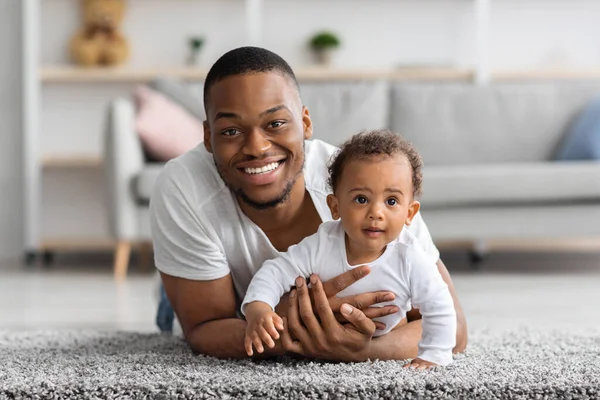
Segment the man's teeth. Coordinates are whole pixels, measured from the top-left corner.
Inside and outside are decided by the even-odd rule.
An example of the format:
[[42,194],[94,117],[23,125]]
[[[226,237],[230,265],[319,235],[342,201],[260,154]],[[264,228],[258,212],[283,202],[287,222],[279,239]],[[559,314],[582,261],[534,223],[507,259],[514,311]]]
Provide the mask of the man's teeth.
[[269,172],[277,168],[279,164],[278,162],[274,162],[259,168],[245,168],[244,171],[249,174],[259,174]]

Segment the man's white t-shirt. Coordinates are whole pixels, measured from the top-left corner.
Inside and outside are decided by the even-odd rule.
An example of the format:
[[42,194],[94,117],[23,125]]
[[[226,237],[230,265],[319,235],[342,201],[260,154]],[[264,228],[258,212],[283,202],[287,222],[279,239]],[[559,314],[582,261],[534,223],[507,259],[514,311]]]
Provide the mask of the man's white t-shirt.
[[[159,175],[150,202],[150,219],[156,267],[165,274],[192,280],[215,280],[231,273],[237,297],[242,300],[253,276],[266,260],[273,259],[281,254],[273,246],[263,231],[242,212],[234,195],[224,183],[216,169],[212,155],[201,144],[192,150],[168,162]],[[325,198],[330,192],[327,183],[327,164],[337,148],[319,140],[306,140],[304,173],[305,185],[323,222],[333,220]],[[439,253],[419,212],[408,229],[418,240],[425,252],[436,262],[439,257]]]
[[[373,336],[380,336],[389,332],[398,325],[412,307],[419,309],[422,319],[422,339],[419,344],[418,358],[441,365],[448,365],[452,360],[452,350],[455,346],[457,321],[453,301],[447,285],[443,280],[435,263],[423,250],[415,237],[407,229],[403,229],[399,237],[388,244],[382,255],[372,262],[367,263],[371,269],[370,273],[338,294],[339,298],[363,293],[379,291],[389,291],[395,293],[395,300],[382,303],[380,305],[396,305],[401,310],[397,313],[374,319],[385,324],[386,329],[376,330]],[[256,301],[264,302],[274,309],[283,294],[289,291],[294,285],[295,280],[299,275],[307,278],[312,274],[317,274],[324,282],[362,264],[351,266],[347,260],[345,234],[341,220],[324,222],[319,228],[317,233],[306,238],[275,259],[267,260],[253,278],[243,301],[241,311],[245,315],[246,304]]]

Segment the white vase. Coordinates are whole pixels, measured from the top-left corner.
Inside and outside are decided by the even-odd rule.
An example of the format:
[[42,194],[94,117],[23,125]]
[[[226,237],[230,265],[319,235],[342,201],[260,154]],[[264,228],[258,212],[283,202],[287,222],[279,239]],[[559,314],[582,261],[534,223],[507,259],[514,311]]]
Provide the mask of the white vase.
[[314,51],[317,63],[321,66],[325,67],[329,67],[332,65],[334,53],[335,51],[334,49],[326,48],[327,49],[322,49]]
[[188,57],[187,61],[187,65],[191,67],[198,67],[200,66],[201,58],[200,56],[201,52],[199,51],[191,51]]

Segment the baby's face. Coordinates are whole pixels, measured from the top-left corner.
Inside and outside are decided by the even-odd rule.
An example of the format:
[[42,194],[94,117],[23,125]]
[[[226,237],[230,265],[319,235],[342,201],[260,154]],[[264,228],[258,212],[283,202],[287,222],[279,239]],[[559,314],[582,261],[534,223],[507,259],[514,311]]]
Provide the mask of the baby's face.
[[419,203],[413,200],[412,175],[412,169],[406,155],[400,154],[393,157],[378,156],[370,159],[351,161],[345,166],[338,186],[330,204],[333,217],[341,219],[349,241],[349,247],[362,252],[374,252],[381,251],[386,245],[399,236],[405,224],[409,225],[419,208]]

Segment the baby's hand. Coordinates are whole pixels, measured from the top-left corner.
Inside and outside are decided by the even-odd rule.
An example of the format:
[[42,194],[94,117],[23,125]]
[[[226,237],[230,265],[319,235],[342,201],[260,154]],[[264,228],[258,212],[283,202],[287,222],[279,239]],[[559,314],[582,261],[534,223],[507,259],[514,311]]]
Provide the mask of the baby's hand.
[[439,365],[419,358],[414,358],[411,363],[404,365],[404,368],[412,368],[425,369],[429,369],[433,367],[438,366]]
[[251,303],[246,306],[245,311],[247,326],[245,338],[245,349],[249,357],[253,355],[252,347],[254,346],[258,353],[264,353],[263,342],[271,349],[275,346],[274,338],[276,341],[280,336],[278,330],[283,331],[283,321],[271,308],[268,304],[256,301]]

